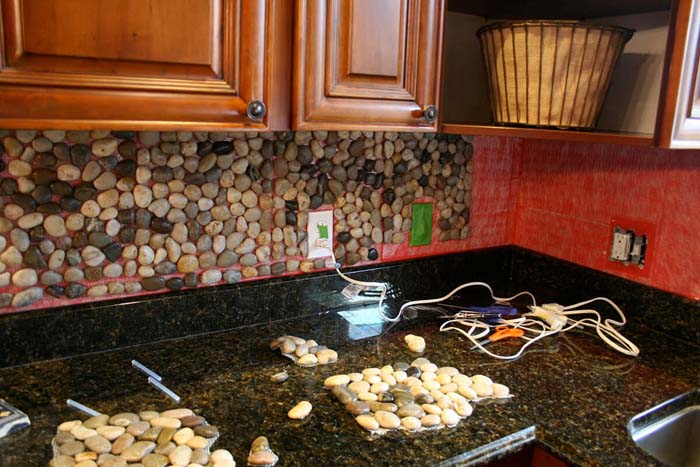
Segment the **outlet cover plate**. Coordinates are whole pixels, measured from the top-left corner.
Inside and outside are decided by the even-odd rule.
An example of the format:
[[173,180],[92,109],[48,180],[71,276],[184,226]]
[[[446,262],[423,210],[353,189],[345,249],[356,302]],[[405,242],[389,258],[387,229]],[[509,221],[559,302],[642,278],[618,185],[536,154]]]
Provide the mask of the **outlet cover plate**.
[[316,258],[321,258],[330,256],[333,246],[333,210],[323,210],[321,211],[313,211],[309,213],[307,228],[307,234],[309,248],[307,257],[311,259]]
[[[619,217],[611,219],[610,223],[608,241],[606,249],[606,265],[604,269],[626,278],[635,279],[640,279],[649,278],[653,266],[655,254],[656,230],[656,224],[644,220]],[[613,239],[614,230],[615,226],[634,231],[636,235],[647,235],[647,243],[645,255],[645,263],[643,269],[634,264],[626,265],[621,262],[607,260],[610,254],[610,249]]]

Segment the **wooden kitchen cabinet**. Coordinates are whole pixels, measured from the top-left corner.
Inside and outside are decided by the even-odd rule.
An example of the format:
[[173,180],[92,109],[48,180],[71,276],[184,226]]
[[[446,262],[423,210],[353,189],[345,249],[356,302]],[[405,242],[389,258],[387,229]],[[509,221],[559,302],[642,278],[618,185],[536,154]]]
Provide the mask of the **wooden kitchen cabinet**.
[[24,128],[195,129],[288,127],[291,55],[291,0],[0,0],[0,127]]
[[664,84],[664,92],[660,104],[660,114],[657,130],[657,143],[660,147],[694,149],[700,148],[700,55],[700,0],[679,0],[674,13],[674,26],[671,30],[669,52],[667,56],[668,64]]
[[297,0],[296,5],[292,119],[295,129],[370,129],[437,130],[437,110],[440,94],[440,76],[442,57],[442,29],[445,4],[443,0]]

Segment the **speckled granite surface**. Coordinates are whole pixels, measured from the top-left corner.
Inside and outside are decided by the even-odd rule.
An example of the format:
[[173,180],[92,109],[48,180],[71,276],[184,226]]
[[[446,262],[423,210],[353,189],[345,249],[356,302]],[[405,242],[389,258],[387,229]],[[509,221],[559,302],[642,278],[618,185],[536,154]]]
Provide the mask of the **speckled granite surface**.
[[[654,461],[633,445],[626,432],[626,422],[635,414],[692,388],[677,375],[698,373],[700,350],[663,337],[654,331],[629,329],[628,334],[641,346],[643,358],[634,360],[611,352],[583,334],[548,339],[516,362],[503,363],[469,351],[461,336],[437,332],[437,321],[405,321],[380,337],[363,337],[373,328],[352,326],[334,312],[229,331],[0,370],[0,395],[28,413],[34,422],[32,428],[0,441],[2,467],[45,465],[50,457],[49,443],[58,422],[77,417],[64,403],[70,397],[109,414],[122,410],[165,409],[174,405],[147,384],[141,374],[132,369],[129,363],[135,357],[163,375],[165,383],[182,396],[182,405],[195,409],[223,431],[216,446],[230,448],[241,465],[254,436],[267,435],[283,466],[394,466],[465,465],[470,462],[483,463],[521,448],[524,442],[536,440],[558,455],[579,465],[655,465]],[[399,432],[376,438],[367,435],[321,385],[327,376],[412,358],[401,339],[408,331],[425,336],[428,346],[425,355],[439,365],[454,365],[469,374],[482,373],[510,386],[515,397],[499,403],[478,403],[473,415],[454,428],[409,435]],[[337,349],[340,356],[338,363],[306,370],[295,366],[289,360],[268,348],[269,339],[285,332],[311,338]],[[307,399],[315,406],[310,417],[300,422],[288,420],[285,414],[297,401]],[[288,381],[278,386],[267,381],[271,374],[285,368],[291,373]],[[510,351],[510,343],[493,344],[492,350]]]

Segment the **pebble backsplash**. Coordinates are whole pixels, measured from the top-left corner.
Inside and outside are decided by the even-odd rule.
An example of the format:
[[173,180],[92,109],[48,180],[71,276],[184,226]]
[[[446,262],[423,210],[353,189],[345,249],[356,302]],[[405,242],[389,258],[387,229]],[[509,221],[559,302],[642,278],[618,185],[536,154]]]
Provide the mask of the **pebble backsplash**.
[[90,131],[0,131],[0,297],[0,313],[132,295],[239,282],[245,280],[326,269],[324,259],[308,260],[307,224],[309,211],[332,209],[335,220],[333,246],[337,260],[347,266],[382,260],[382,244],[408,244],[414,202],[432,202],[439,241],[455,243],[455,252],[469,233],[472,146],[468,137],[423,133],[370,132],[366,131],[245,133]]

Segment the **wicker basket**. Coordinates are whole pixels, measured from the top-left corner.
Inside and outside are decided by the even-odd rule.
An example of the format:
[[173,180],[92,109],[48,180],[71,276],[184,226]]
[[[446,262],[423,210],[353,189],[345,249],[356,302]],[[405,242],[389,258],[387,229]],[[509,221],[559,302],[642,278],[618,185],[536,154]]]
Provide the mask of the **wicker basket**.
[[634,31],[622,27],[590,25],[573,21],[526,21],[522,22],[500,22],[487,25],[479,29],[477,33],[480,39],[488,76],[493,118],[497,124],[539,126],[586,129],[594,126],[610,83],[612,73],[625,44],[632,36]]

